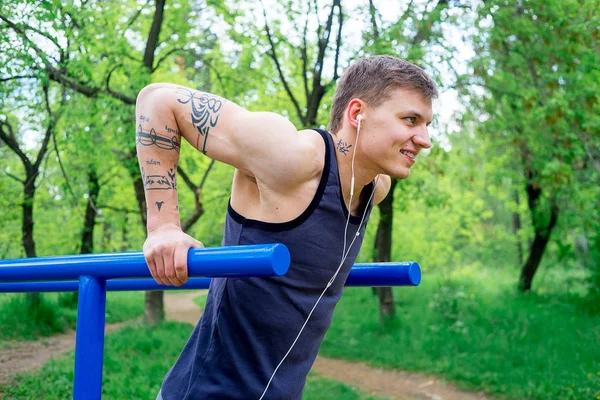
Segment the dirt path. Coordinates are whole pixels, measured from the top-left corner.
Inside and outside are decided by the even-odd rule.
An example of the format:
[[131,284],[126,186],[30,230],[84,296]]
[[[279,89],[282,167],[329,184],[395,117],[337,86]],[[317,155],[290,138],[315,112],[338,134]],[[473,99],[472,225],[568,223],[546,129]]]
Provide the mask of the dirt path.
[[[480,393],[465,392],[448,385],[438,378],[419,374],[412,374],[400,371],[386,370],[370,367],[362,363],[353,363],[341,360],[327,358],[318,356],[312,370],[321,376],[341,382],[357,388],[371,395],[385,397],[394,400],[492,400]],[[165,294],[166,319],[170,320],[189,323],[195,325],[200,317],[202,309],[192,302],[194,298],[207,291],[198,291],[200,292],[177,294]]]
[[[386,397],[392,400],[491,400],[480,393],[467,392],[461,391],[445,383],[438,378],[419,374],[412,374],[400,371],[386,370],[370,367],[362,363],[353,363],[341,360],[318,357],[312,370],[321,376],[341,382],[357,388],[370,395]],[[0,384],[9,384],[13,376],[20,372],[37,368],[53,357],[72,349],[75,343],[75,333],[73,331],[37,341],[20,343],[0,350]],[[186,293],[165,293],[165,304],[166,318],[170,320],[189,323],[195,325],[200,317],[202,310],[192,300],[207,291],[197,291]],[[123,323],[107,325],[106,334],[121,327]]]
[[[70,331],[65,333],[56,335],[36,341],[19,342],[9,346],[0,350],[0,384],[6,384],[10,383],[15,375],[21,372],[41,367],[45,363],[55,356],[61,354],[74,348],[75,340],[75,331]],[[124,323],[106,325],[105,333],[109,333],[121,327]]]

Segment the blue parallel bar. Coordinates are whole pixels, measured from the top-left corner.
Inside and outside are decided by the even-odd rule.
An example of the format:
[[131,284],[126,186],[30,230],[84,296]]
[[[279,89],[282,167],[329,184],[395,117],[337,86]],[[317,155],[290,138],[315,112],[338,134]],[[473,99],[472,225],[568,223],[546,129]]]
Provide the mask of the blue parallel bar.
[[[362,286],[418,286],[421,280],[421,271],[417,262],[399,262],[397,263],[363,263],[355,264],[351,270],[345,285],[353,287]],[[108,291],[136,291],[159,290],[198,289],[208,289],[210,282],[210,278],[190,278],[187,283],[179,287],[160,285],[151,279],[117,279],[107,281],[106,287]],[[74,281],[60,281],[58,282],[34,282],[0,283],[0,293],[5,292],[73,292],[78,290],[78,283]]]
[[[145,260],[141,252],[129,253],[103,254],[50,257],[10,260],[0,260],[0,283],[19,281],[80,280],[76,341],[75,370],[73,400],[101,399],[101,393],[106,294],[106,279],[123,278],[137,278],[150,276]],[[283,244],[267,244],[263,245],[225,247],[202,249],[189,249],[188,254],[188,272],[190,276],[234,277],[283,275],[289,268],[290,254]],[[53,282],[41,282],[47,284]]]
[[389,262],[387,263],[378,263],[356,264],[351,270],[346,282],[346,286],[419,286],[421,279],[421,270],[419,264],[415,262],[399,262],[393,263]]
[[81,276],[79,284],[78,313],[76,332],[76,342],[73,398],[78,400],[97,399],[101,398],[104,339],[106,294],[106,282],[91,276]]
[[[128,253],[112,253],[62,256],[6,260],[0,260],[0,282],[21,281],[46,281],[75,280],[84,274],[105,280],[119,278],[136,278],[145,277],[150,275],[142,252],[130,252]],[[190,249],[188,253],[188,276],[221,277],[280,276],[286,273],[289,267],[290,257],[288,249],[281,244],[235,246],[195,249]]]

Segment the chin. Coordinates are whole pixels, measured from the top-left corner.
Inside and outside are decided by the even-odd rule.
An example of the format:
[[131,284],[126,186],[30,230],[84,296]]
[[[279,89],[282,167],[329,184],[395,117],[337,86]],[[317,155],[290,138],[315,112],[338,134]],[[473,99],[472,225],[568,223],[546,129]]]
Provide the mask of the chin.
[[394,178],[402,180],[402,179],[406,179],[409,177],[410,173],[410,169],[403,169],[399,171],[397,170],[387,174]]

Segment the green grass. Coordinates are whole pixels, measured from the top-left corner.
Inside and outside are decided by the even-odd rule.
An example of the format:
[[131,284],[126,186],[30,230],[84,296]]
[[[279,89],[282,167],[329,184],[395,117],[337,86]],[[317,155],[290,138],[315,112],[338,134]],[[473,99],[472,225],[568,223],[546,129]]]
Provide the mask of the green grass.
[[[11,342],[25,340],[32,340],[76,328],[77,306],[71,300],[72,293],[48,293],[42,295],[41,307],[34,309],[30,307],[26,296],[22,294],[0,294],[0,348]],[[143,315],[144,309],[144,292],[109,292],[107,294],[106,319],[107,323],[112,323],[126,321]]]
[[[106,336],[103,378],[103,399],[145,399],[154,400],[159,389],[162,379],[181,351],[192,329],[188,324],[167,322],[151,327],[140,324],[126,327]],[[71,399],[73,376],[73,351],[62,356],[47,363],[39,370],[17,376],[17,383],[11,386],[0,387],[4,400],[45,399]],[[345,385],[310,374],[303,399],[314,400],[375,400]]]
[[394,288],[397,316],[394,321],[389,321],[385,329],[380,328],[377,298],[372,295],[370,287],[348,289],[336,310],[333,323],[323,343],[321,354],[326,356],[364,361],[374,366],[425,372],[448,378],[463,388],[481,390],[508,399],[553,399],[600,399],[600,316],[585,308],[585,301],[564,288],[560,282],[552,281],[554,286],[540,287],[539,293],[520,294],[515,290],[518,271],[505,272],[463,269],[455,271],[447,280],[426,274],[420,288]]
[[203,293],[205,294],[201,294],[193,299],[193,302],[201,308],[204,309],[205,307],[206,302],[207,298],[207,293]]

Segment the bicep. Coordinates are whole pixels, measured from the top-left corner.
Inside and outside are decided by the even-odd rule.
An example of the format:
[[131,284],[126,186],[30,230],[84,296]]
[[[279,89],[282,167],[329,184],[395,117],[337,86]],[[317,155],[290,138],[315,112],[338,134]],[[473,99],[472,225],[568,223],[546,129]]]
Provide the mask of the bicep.
[[277,168],[284,170],[297,159],[293,155],[298,132],[291,122],[278,114],[266,112],[251,112],[228,100],[213,94],[170,84],[156,84],[161,94],[154,97],[160,104],[160,109],[168,109],[174,116],[181,135],[194,147],[210,158],[226,163],[257,176],[273,173]]

